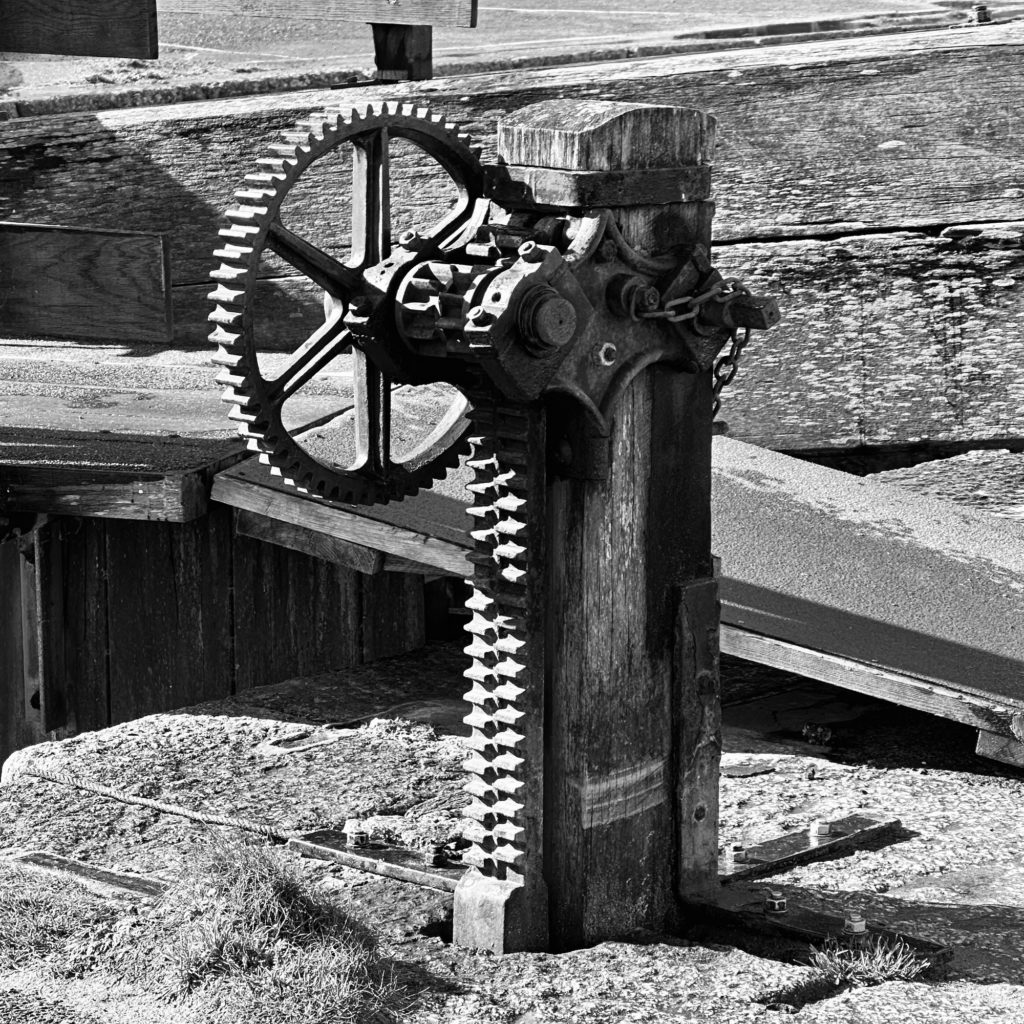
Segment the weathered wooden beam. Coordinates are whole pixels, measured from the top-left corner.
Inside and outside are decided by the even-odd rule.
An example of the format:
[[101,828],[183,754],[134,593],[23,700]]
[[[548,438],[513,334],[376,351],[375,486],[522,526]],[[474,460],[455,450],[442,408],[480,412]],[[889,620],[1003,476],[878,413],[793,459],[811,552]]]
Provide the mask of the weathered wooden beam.
[[162,235],[5,222],[0,223],[0,335],[12,338],[41,338],[49,337],[98,338],[106,341],[169,342],[172,331],[168,242]]
[[[0,429],[0,510],[96,517],[186,522],[203,514],[206,508],[209,476],[235,462],[242,454],[236,441],[196,443],[184,440],[178,445],[165,439],[143,438],[137,435],[124,437],[125,449],[119,451],[116,437],[79,434],[69,431],[58,437],[52,431],[27,443],[24,432]],[[135,466],[117,462],[126,452],[148,456]],[[87,456],[98,449],[103,459],[93,460]]]
[[902,444],[914,441],[974,441],[1024,438],[1024,275],[1024,224],[1014,223],[948,227],[939,237],[907,232],[768,243],[721,245],[715,259],[725,274],[738,276],[755,291],[778,295],[786,313],[777,329],[753,339],[733,386],[723,394],[723,413],[731,437],[780,450]]
[[430,79],[433,73],[432,54],[432,29],[430,25],[399,24],[388,24],[374,23],[372,27],[377,81],[414,81]]
[[1,47],[4,51],[70,55],[78,56],[154,58],[158,56],[156,0],[0,0]]
[[443,26],[453,28],[470,28],[476,26],[477,0],[156,0],[160,14],[228,15],[264,19],[306,20],[312,22],[356,22]]
[[[373,101],[425,103],[466,126],[483,143],[485,158],[493,159],[492,125],[502,113],[545,98],[586,95],[600,99],[672,103],[681,95],[718,115],[727,126],[716,153],[719,240],[801,236],[1013,219],[1020,216],[1017,169],[1024,153],[1024,135],[1014,130],[1019,114],[1017,69],[1024,51],[1024,26],[1006,25],[977,32],[911,34],[716,54],[690,54],[629,62],[490,74],[347,91],[342,100],[355,106]],[[0,215],[15,208],[19,218],[170,234],[175,284],[199,284],[208,273],[210,241],[235,190],[280,129],[309,114],[339,105],[339,93],[326,90],[118,111],[22,118],[7,124],[0,145]],[[325,211],[313,191],[291,203],[292,225],[313,237]],[[424,185],[421,165],[408,164],[417,186],[408,191],[410,226],[442,196]],[[343,212],[347,201],[341,188],[335,197]],[[118,200],[129,191],[136,201],[127,206]],[[391,173],[400,173],[404,161],[395,159]],[[941,120],[929,115],[936,109],[947,111]]]
[[967,722],[979,728],[1020,736],[1024,704],[1024,636],[1018,626],[1024,616],[1024,525],[827,469],[724,438],[716,438],[713,497],[714,547],[722,559],[722,612],[726,650]]
[[[213,500],[287,524],[401,558],[415,564],[463,577],[470,574],[467,538],[442,522],[432,523],[429,513],[430,499],[417,503],[415,512],[411,512],[408,504],[362,508],[333,506],[289,489],[254,460],[218,474],[214,479],[211,494]],[[416,513],[421,510],[425,513],[421,519]],[[441,497],[442,506],[448,503]]]

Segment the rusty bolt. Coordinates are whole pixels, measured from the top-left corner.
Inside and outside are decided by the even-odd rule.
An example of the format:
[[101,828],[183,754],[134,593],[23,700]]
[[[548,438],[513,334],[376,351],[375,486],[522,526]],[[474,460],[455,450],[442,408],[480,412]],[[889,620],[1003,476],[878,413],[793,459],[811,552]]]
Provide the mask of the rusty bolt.
[[495,317],[482,306],[475,306],[469,310],[467,316],[468,322],[477,327],[482,327],[486,326],[494,321]]
[[545,255],[544,251],[534,241],[526,241],[518,248],[518,254],[525,262],[532,263],[538,263],[544,260]]
[[571,302],[550,286],[538,285],[527,292],[522,299],[517,314],[517,325],[527,348],[538,354],[563,347],[571,340],[575,333],[577,324],[576,310]]
[[764,910],[766,914],[782,914],[787,912],[787,900],[781,891],[772,891],[765,897],[764,904]]
[[363,848],[369,845],[369,835],[364,829],[360,829],[348,834],[349,844],[357,848]]
[[862,935],[866,933],[867,929],[867,924],[865,918],[859,912],[849,912],[845,917],[843,930],[845,934],[854,935]]

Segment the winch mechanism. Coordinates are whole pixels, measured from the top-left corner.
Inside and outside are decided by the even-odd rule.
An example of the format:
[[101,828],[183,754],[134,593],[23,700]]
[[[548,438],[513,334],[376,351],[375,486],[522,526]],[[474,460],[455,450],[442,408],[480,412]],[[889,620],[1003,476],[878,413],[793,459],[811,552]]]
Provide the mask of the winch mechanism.
[[[443,476],[469,448],[470,410],[526,404],[563,394],[578,413],[549,435],[554,465],[567,475],[601,476],[611,411],[630,381],[651,363],[665,362],[691,373],[713,368],[723,347],[730,346],[715,375],[720,384],[730,378],[750,329],[770,327],[779,317],[774,301],[759,299],[712,268],[702,246],[684,248],[651,258],[629,248],[607,209],[558,207],[500,166],[484,167],[478,150],[457,126],[425,110],[391,104],[303,121],[264,157],[236,195],[221,236],[212,319],[223,384],[241,433],[274,471],[297,487],[329,501],[370,504],[404,498]],[[268,249],[325,291],[325,323],[272,375],[262,372],[256,337],[256,291],[260,262]],[[282,203],[297,181],[314,163],[348,143],[353,149],[351,256],[343,262],[289,229],[282,220]],[[354,430],[346,466],[301,444],[302,428],[288,425],[285,404],[339,356],[353,352]],[[406,139],[439,164],[455,184],[458,199],[445,217],[432,227],[390,239],[389,139]],[[391,394],[396,386],[440,383],[452,385],[456,397],[429,433],[399,459],[392,452]],[[491,445],[514,438],[490,437]]]

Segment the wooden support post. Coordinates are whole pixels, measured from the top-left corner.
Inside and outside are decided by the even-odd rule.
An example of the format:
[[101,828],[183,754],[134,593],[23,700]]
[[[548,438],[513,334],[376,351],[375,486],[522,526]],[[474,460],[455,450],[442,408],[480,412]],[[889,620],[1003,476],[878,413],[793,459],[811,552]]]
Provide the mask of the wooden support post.
[[[522,857],[517,882],[486,862],[502,860],[501,832],[483,850],[484,871],[470,870],[456,891],[455,941],[505,951],[535,947],[546,927],[548,946],[566,950],[644,929],[671,930],[682,920],[680,897],[717,884],[717,794],[720,745],[718,673],[718,600],[710,547],[711,373],[643,363],[639,373],[626,365],[611,414],[607,449],[607,471],[560,476],[544,453],[570,450],[583,433],[558,404],[530,414],[547,417],[545,446],[529,445],[526,474],[541,482],[540,497],[518,506],[517,517],[528,521],[527,574],[544,581],[531,601],[511,672],[520,694],[506,716],[524,738],[514,753],[525,760],[511,778],[496,777],[523,810],[509,826],[504,858]],[[543,172],[594,173],[621,179],[636,171],[707,167],[712,160],[714,120],[696,110],[620,103],[561,101],[530,106],[499,126],[499,161],[530,181],[546,180]],[[680,267],[694,245],[709,246],[713,206],[699,190],[690,200],[627,190],[609,212],[627,244],[644,257],[677,256]],[[604,351],[630,331],[643,331],[644,344],[668,344],[668,331],[616,314],[600,292],[593,337],[609,340],[593,351]],[[485,680],[503,675],[473,649],[475,673]],[[543,627],[527,628],[539,608],[543,609]]]
[[372,23],[377,81],[425,80],[432,78],[432,27],[427,25],[382,24]]

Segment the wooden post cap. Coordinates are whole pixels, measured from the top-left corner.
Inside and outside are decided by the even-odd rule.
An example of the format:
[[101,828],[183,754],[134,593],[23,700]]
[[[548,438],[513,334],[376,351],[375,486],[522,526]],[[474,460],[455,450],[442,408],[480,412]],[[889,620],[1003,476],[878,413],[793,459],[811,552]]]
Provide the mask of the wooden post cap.
[[539,103],[525,108],[500,121],[498,128],[498,151],[500,160],[506,164],[567,170],[612,171],[686,167],[710,164],[713,160],[716,121],[713,116],[692,108],[591,100],[570,101],[558,99]]

